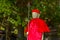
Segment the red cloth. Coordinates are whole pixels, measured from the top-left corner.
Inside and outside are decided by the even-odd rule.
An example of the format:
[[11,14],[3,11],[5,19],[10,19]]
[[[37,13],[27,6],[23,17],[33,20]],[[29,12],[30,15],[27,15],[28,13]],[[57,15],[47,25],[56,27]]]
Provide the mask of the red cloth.
[[40,10],[36,9],[33,9],[32,12],[36,12],[36,13],[40,14]]
[[36,32],[32,31],[31,30],[31,34],[30,32],[28,36],[27,35],[27,40],[42,40],[42,33],[39,33],[35,31]]
[[[26,27],[25,32],[28,32],[28,35],[27,40],[41,40],[41,37],[42,33],[46,32],[50,32],[50,31],[47,25],[43,20],[38,18],[33,18],[35,19],[30,20],[29,25]],[[41,33],[41,34],[40,35],[40,33]]]
[[[37,30],[39,32],[50,32],[50,30],[44,20],[37,18],[33,18],[35,19],[30,20],[29,25],[26,27],[24,31],[27,32],[28,32],[28,26],[30,27],[31,25],[31,28],[34,28],[36,24]],[[29,29],[30,29],[30,28],[29,27]]]

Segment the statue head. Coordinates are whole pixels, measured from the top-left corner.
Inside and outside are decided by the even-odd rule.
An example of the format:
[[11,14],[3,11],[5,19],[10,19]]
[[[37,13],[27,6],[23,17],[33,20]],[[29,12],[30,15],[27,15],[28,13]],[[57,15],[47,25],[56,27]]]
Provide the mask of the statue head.
[[40,11],[37,9],[33,9],[32,12],[32,18],[39,18],[40,14]]

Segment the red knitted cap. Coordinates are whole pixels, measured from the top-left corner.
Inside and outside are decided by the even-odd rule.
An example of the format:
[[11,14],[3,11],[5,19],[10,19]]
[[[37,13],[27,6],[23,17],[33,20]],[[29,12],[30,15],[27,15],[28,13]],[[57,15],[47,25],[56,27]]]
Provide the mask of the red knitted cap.
[[36,12],[36,13],[40,14],[40,11],[37,9],[33,9],[32,12]]

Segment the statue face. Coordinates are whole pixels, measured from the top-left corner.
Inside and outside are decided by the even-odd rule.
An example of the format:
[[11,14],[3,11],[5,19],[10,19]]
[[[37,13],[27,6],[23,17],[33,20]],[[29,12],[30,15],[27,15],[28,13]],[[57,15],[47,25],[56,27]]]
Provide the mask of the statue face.
[[39,16],[39,14],[35,12],[32,12],[32,18],[38,18]]

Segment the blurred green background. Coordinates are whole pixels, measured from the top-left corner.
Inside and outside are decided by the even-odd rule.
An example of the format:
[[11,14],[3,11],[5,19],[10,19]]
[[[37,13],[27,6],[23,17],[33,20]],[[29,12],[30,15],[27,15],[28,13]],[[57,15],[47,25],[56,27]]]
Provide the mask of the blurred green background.
[[[31,10],[35,8],[38,8],[41,12],[41,14],[40,19],[41,17],[44,21],[45,20],[49,27],[51,31],[52,32],[48,33],[48,36],[50,39],[48,40],[55,40],[56,37],[57,39],[58,40],[59,40],[60,36],[60,0],[0,0],[0,31],[4,31],[5,32],[6,40],[12,40],[11,37],[12,34],[16,34],[14,35],[16,38],[16,40],[26,40],[24,36],[24,29],[26,26],[28,22],[31,18]],[[45,38],[47,35],[47,34],[45,34]],[[2,36],[3,36],[3,35],[2,34]]]

